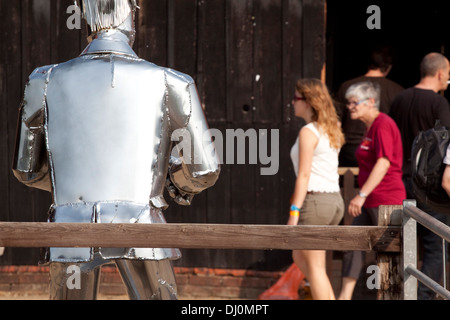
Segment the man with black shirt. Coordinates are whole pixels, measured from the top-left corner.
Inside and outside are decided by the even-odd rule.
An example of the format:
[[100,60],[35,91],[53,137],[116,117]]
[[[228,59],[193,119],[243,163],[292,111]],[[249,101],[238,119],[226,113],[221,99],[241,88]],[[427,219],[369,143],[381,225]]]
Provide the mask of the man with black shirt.
[[[434,127],[436,120],[440,120],[442,125],[450,127],[450,108],[448,100],[437,92],[447,89],[450,76],[450,67],[448,59],[439,53],[429,53],[423,59],[420,66],[421,78],[420,82],[415,86],[407,89],[396,97],[391,106],[390,115],[398,125],[401,133],[404,151],[403,170],[403,178],[409,199],[415,199],[412,186],[411,175],[411,151],[414,139],[420,132]],[[422,237],[424,249],[422,272],[438,282],[442,276],[442,239],[427,229],[419,225],[419,233]],[[442,213],[434,212],[424,204],[417,202],[418,207],[437,219],[447,224],[448,216]],[[418,300],[434,299],[435,294],[429,289],[419,282]]]

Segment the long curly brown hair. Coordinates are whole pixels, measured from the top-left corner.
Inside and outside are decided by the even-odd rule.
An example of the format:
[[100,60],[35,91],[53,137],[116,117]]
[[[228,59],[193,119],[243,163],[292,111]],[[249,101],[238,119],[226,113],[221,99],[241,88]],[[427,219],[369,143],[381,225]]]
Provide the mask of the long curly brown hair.
[[313,110],[313,121],[317,122],[319,126],[329,137],[331,147],[338,150],[345,144],[345,139],[336,111],[334,104],[327,87],[318,79],[301,79],[297,81],[296,88],[297,92],[305,98],[305,102],[311,106]]

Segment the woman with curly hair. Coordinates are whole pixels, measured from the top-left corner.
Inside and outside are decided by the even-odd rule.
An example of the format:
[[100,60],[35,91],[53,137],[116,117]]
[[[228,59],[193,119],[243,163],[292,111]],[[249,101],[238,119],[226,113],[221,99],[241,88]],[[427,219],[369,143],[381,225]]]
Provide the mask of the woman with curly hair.
[[[288,225],[338,225],[344,216],[344,202],[340,193],[338,166],[338,158],[340,149],[344,143],[344,137],[333,102],[327,88],[321,81],[314,79],[302,79],[297,82],[293,103],[296,116],[305,119],[306,125],[299,131],[299,136],[291,151],[291,156],[297,177],[294,194],[293,193]],[[326,272],[326,250],[293,250],[293,260],[304,274],[310,283],[311,293],[314,299],[321,300],[330,300],[335,299],[334,292]]]

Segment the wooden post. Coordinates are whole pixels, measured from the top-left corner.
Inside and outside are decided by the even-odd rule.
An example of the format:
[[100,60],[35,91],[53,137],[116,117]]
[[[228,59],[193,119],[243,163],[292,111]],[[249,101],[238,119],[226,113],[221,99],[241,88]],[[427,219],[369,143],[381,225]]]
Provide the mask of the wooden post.
[[[403,286],[402,275],[401,252],[378,252],[377,257],[380,279],[380,287],[378,291],[377,298],[379,300],[403,300]],[[380,206],[378,214],[378,226],[402,226],[402,211],[403,207],[400,205],[395,205],[393,206]]]

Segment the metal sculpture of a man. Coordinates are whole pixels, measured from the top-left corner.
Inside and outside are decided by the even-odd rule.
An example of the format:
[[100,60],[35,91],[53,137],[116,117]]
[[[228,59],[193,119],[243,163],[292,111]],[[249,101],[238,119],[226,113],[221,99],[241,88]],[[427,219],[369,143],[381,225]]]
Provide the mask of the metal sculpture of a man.
[[[51,192],[53,201],[49,214],[49,223],[166,223],[163,212],[168,206],[163,195],[165,187],[178,204],[189,205],[195,195],[214,185],[219,176],[220,166],[215,155],[203,148],[208,138],[208,128],[194,82],[189,76],[173,70],[157,66],[138,57],[132,48],[135,36],[134,19],[137,6],[135,0],[81,0],[80,6],[89,28],[89,44],[81,55],[65,63],[37,68],[29,77],[20,111],[18,134],[13,170],[17,178],[26,185]],[[181,257],[179,249],[145,248],[47,248],[44,261],[50,264],[50,299],[96,299],[101,266],[107,263],[116,263],[131,299],[177,299],[177,288],[171,261]],[[190,135],[194,151],[188,160],[182,152],[177,153],[171,137],[175,130],[182,130]],[[75,265],[80,270],[81,288],[69,288],[66,284],[71,274],[66,270]]]

